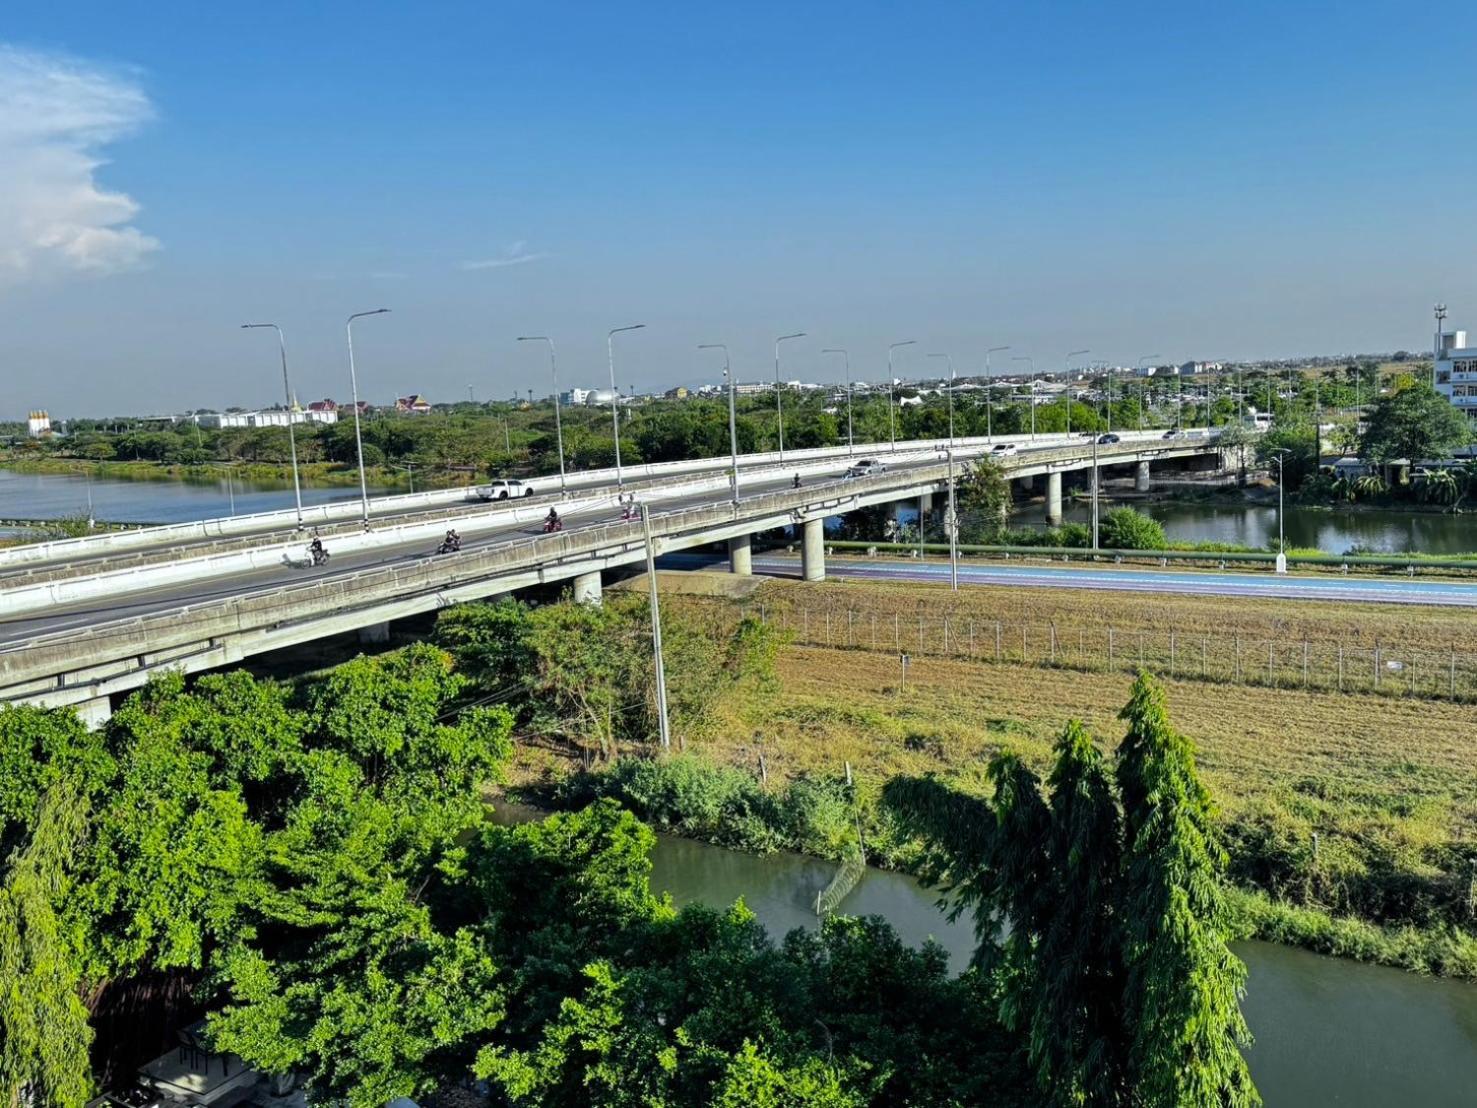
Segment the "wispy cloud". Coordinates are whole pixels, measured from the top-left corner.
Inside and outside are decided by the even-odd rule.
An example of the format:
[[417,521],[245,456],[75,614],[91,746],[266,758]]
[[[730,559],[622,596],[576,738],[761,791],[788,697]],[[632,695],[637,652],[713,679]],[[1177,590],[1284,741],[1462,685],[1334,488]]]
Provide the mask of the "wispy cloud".
[[104,163],[100,149],[133,133],[154,114],[150,102],[135,80],[70,57],[22,49],[0,43],[0,190],[0,285],[75,273],[104,274],[132,268],[160,244],[131,224],[141,208],[130,196],[100,187],[95,174]]
[[527,243],[521,240],[510,244],[501,255],[486,259],[466,261],[462,262],[459,268],[469,271],[502,268],[533,262],[550,256],[545,252],[531,252],[526,249]]

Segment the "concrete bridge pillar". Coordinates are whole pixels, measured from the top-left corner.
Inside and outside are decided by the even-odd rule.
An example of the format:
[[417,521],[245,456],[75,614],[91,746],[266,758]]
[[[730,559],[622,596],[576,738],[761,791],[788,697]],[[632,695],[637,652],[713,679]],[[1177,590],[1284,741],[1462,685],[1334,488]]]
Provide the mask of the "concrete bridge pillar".
[[824,540],[824,518],[813,518],[805,521],[802,528],[802,578],[807,581],[819,581],[825,579]]
[[75,712],[90,732],[101,729],[111,718],[112,712],[110,699],[106,694],[74,705]]
[[1150,462],[1146,460],[1137,463],[1135,474],[1135,491],[1142,493],[1149,492],[1151,487],[1150,480]]
[[575,576],[572,585],[573,599],[578,603],[600,606],[602,602],[602,585],[601,574],[599,569]]
[[741,535],[728,539],[728,549],[731,573],[741,575],[752,575],[751,535]]
[[1051,472],[1047,478],[1046,505],[1046,520],[1049,526],[1057,526],[1061,524],[1063,518],[1062,501],[1062,474],[1058,472]]
[[390,641],[390,628],[388,620],[358,628],[358,639],[361,644],[382,644]]
[[920,529],[927,523],[933,512],[934,493],[930,492],[919,494],[917,504],[919,519]]

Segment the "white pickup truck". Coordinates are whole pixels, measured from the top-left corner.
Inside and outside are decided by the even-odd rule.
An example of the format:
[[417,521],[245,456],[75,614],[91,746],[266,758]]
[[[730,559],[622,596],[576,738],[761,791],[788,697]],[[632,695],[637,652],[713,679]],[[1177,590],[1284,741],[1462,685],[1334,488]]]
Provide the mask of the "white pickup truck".
[[485,501],[500,500],[531,496],[537,491],[532,484],[519,480],[497,480],[485,485],[476,486],[473,492],[476,498]]

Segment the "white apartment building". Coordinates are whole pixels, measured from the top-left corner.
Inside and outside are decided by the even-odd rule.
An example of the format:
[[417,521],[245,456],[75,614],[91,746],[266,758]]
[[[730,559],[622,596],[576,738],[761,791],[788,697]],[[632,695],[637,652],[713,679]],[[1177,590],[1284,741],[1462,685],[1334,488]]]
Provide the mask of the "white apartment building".
[[1437,331],[1433,375],[1435,388],[1472,421],[1477,422],[1477,347],[1468,346],[1467,332],[1463,330],[1442,330]]

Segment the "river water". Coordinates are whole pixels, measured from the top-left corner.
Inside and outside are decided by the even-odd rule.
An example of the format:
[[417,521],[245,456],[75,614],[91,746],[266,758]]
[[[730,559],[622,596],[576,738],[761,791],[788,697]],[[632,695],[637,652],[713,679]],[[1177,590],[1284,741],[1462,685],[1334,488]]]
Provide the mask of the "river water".
[[[1477,516],[1380,510],[1326,509],[1287,505],[1283,523],[1289,546],[1315,548],[1334,555],[1344,554],[1357,546],[1373,552],[1447,554],[1477,551]],[[1217,505],[1169,501],[1134,501],[1130,505],[1160,521],[1171,542],[1218,542],[1265,549],[1278,535],[1277,507],[1246,504]],[[1040,504],[1014,513],[1011,521],[1014,526],[1044,526]],[[1064,519],[1085,524],[1090,521],[1090,504],[1075,501],[1064,505]]]
[[[0,468],[0,519],[54,519],[88,516],[90,503],[92,516],[101,521],[128,523],[174,523],[291,508],[295,502],[291,483],[231,480],[214,478],[197,481],[177,479],[98,479],[80,475],[14,473]],[[304,505],[324,503],[359,497],[358,486],[303,487],[302,497]],[[390,490],[370,488],[370,495],[381,495]]]
[[[1429,978],[1255,941],[1236,947],[1250,969],[1244,1012],[1257,1041],[1248,1054],[1251,1070],[1268,1108],[1338,1105],[1353,1108],[1470,1108],[1477,1100],[1477,985]],[[753,856],[663,835],[653,855],[652,886],[680,904],[696,901],[724,907],[741,896],[776,938],[796,927],[816,927],[813,902],[835,872],[832,864],[796,855]],[[963,968],[974,945],[971,921],[949,922],[937,906],[937,895],[907,876],[871,868],[839,908],[847,914],[885,916],[907,943],[917,945],[932,937],[947,950],[954,968]]]

